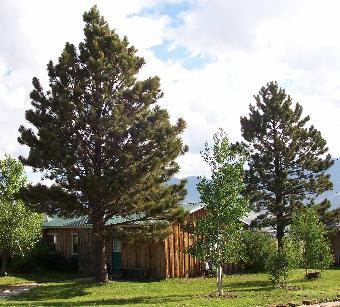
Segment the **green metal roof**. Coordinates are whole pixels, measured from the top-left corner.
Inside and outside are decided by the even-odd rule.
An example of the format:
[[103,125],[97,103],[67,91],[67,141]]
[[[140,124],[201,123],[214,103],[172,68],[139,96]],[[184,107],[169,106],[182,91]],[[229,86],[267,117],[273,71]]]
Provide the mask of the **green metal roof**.
[[188,213],[192,213],[201,209],[206,205],[203,203],[182,203],[181,206],[188,211],[190,212]]
[[87,217],[71,218],[64,218],[57,216],[53,216],[51,217],[47,217],[44,222],[43,225],[44,228],[66,227],[71,228],[84,227],[92,225]]
[[[75,228],[92,227],[92,223],[88,217],[65,218],[58,216],[45,217],[46,218],[43,224],[43,228]],[[107,223],[107,225],[116,225],[135,221],[139,219],[140,217],[136,215],[133,215],[128,217],[116,216],[110,219]],[[204,207],[204,203],[186,203],[181,205],[182,207],[191,213],[192,213]]]

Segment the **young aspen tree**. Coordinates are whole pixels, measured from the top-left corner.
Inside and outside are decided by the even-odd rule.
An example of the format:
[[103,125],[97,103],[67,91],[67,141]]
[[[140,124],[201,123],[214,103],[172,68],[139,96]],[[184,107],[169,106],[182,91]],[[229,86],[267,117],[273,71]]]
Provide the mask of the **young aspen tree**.
[[243,177],[246,158],[246,152],[241,144],[231,144],[221,128],[213,137],[214,143],[211,149],[207,142],[201,156],[209,166],[211,171],[211,178],[203,178],[197,186],[202,201],[205,205],[204,209],[205,213],[203,217],[197,220],[195,225],[191,224],[187,225],[187,229],[196,240],[191,247],[189,247],[188,252],[202,260],[207,261],[215,267],[217,271],[217,290],[218,296],[223,296],[222,283],[222,268],[225,263],[236,263],[240,258],[243,250],[242,245],[241,231],[243,226],[241,219],[245,216],[248,211],[247,201],[242,195],[244,188]]

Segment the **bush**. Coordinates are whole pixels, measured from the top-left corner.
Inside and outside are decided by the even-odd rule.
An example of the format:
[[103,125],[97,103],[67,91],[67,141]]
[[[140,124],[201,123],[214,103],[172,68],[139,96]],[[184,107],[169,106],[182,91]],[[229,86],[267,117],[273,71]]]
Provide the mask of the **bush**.
[[276,250],[275,241],[270,234],[261,231],[257,231],[245,230],[242,234],[242,238],[244,249],[244,258],[242,264],[246,271],[255,272],[261,272],[265,271],[265,259],[268,259],[272,253]]
[[10,264],[10,268],[12,272],[21,273],[27,273],[45,271],[70,271],[74,272],[78,270],[78,258],[73,256],[69,259],[68,259],[60,253],[54,250],[48,245],[45,243],[41,242],[29,253],[22,257],[17,257],[13,258]]
[[68,259],[66,261],[66,271],[73,272],[78,272],[78,256],[72,255],[74,256],[72,256]]
[[289,258],[285,250],[276,250],[278,251],[273,252],[269,257],[266,264],[266,270],[270,276],[269,277],[269,278],[274,284],[279,286],[283,284],[286,279],[288,278],[290,269],[291,269],[291,265],[289,259]]
[[305,270],[305,275],[308,276],[308,269],[321,269],[330,267],[335,262],[331,251],[329,239],[327,237],[327,232],[316,211],[312,208],[304,208],[304,210],[294,212],[290,232],[292,238],[296,245],[300,246],[300,264]]

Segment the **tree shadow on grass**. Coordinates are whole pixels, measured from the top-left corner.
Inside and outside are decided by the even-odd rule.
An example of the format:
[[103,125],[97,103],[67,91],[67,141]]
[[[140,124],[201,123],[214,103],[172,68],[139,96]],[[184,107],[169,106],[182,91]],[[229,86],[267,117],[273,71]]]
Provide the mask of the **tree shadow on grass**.
[[21,274],[19,273],[15,273],[11,274],[11,276],[20,278],[32,281],[39,283],[43,283],[50,282],[56,283],[68,281],[73,280],[77,278],[85,278],[90,277],[90,276],[86,274],[63,272],[59,272],[47,271],[49,272],[42,271],[44,272],[34,273],[25,273]]
[[62,283],[58,283],[46,285],[41,285],[31,289],[29,291],[25,292],[18,296],[13,296],[8,298],[9,301],[44,301],[54,299],[69,299],[75,297],[83,296],[88,294],[87,290],[91,289],[93,287],[99,287],[103,285],[92,282],[79,282],[73,281],[75,282]]
[[253,281],[234,282],[230,284],[226,283],[226,287],[230,290],[235,292],[247,292],[251,291],[258,292],[267,292],[273,289],[274,289],[274,287],[270,280],[255,280]]
[[[34,290],[38,291],[38,288],[33,289],[28,293],[19,297],[12,297],[7,299],[9,307],[12,304],[16,306],[34,306],[65,306],[63,307],[78,306],[106,305],[110,306],[117,305],[135,305],[139,304],[159,306],[168,303],[184,302],[197,297],[194,295],[180,295],[176,294],[172,295],[152,296],[139,296],[124,298],[112,298],[94,299],[91,297],[87,300],[81,297],[87,294],[85,290],[88,289],[89,285],[81,287],[81,285],[77,284],[77,288],[70,286],[71,287],[48,286],[42,291],[34,293]],[[59,301],[62,299],[73,299],[72,301]],[[58,287],[63,289],[55,289]],[[77,301],[76,297],[79,297]]]

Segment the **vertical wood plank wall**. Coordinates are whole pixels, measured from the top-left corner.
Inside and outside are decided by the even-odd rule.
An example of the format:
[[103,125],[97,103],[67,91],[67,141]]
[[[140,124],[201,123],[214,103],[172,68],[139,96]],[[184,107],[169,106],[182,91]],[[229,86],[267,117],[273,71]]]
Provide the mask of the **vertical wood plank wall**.
[[92,228],[80,228],[78,232],[78,263],[79,271],[83,273],[92,273],[93,271],[93,232]]
[[335,258],[335,263],[336,265],[340,265],[340,231],[338,231],[338,232],[332,235],[331,238],[331,249],[332,247],[333,254]]
[[[182,230],[180,224],[172,224],[171,229],[172,233],[168,238],[161,242],[149,243],[134,243],[122,242],[121,253],[121,267],[142,268],[148,269],[149,277],[156,279],[162,279],[174,277],[191,277],[201,275],[201,265],[199,260],[186,253],[185,250],[195,241],[190,235]],[[56,228],[45,230],[45,233],[55,233],[58,235],[57,242],[57,249],[67,257],[71,257],[71,233],[78,233],[78,259],[80,272],[89,273],[93,273],[93,232],[92,228]],[[107,240],[106,250],[107,262],[111,267],[112,251],[112,240]],[[194,223],[203,214],[202,209],[188,216]]]
[[127,268],[143,268],[148,269],[149,277],[155,279],[162,279],[166,278],[165,269],[165,254],[164,241],[160,242],[150,243],[134,243],[122,242],[121,257],[121,266]]
[[[170,236],[166,239],[164,243],[165,253],[165,278],[180,277],[192,277],[201,275],[201,262],[196,258],[185,252],[185,250],[195,241],[188,233],[184,232],[180,224],[172,224],[172,232]],[[192,214],[189,217],[195,225],[196,220],[204,214],[202,209]]]
[[57,236],[57,242],[56,247],[57,251],[61,253],[68,259],[71,255],[72,244],[71,240],[71,234],[75,233],[79,233],[77,228],[50,228],[45,231],[45,235],[52,234],[56,234]]
[[[50,228],[45,231],[45,237],[49,234],[57,234],[57,251],[63,254],[67,258],[71,257],[72,246],[71,245],[72,243],[71,234],[78,233],[78,267],[80,272],[87,273],[93,273],[93,228]],[[106,246],[106,251],[107,261],[109,265],[111,265],[112,249],[112,240],[108,240]]]

